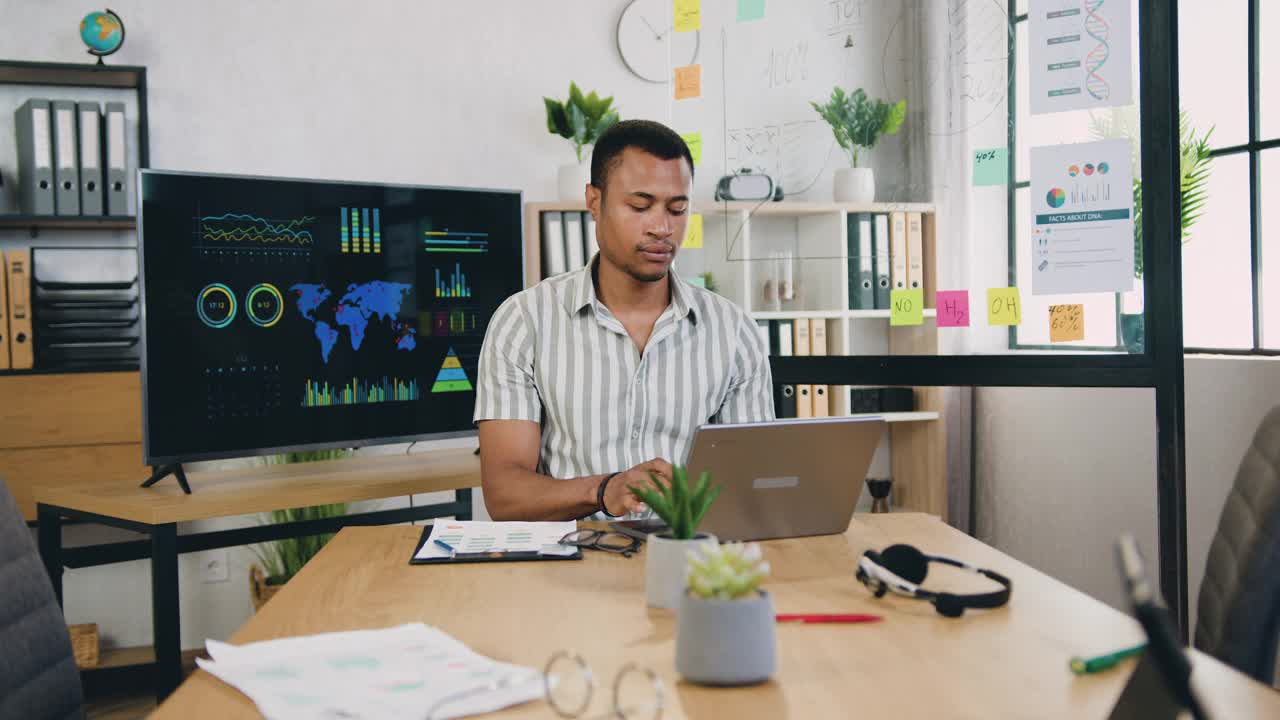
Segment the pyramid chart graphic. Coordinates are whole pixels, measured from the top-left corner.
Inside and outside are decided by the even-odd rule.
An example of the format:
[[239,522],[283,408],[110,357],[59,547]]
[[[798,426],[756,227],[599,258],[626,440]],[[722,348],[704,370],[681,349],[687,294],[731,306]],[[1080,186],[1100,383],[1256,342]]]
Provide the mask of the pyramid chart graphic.
[[431,390],[432,393],[467,391],[473,390],[473,386],[468,379],[452,346],[448,352],[441,369]]

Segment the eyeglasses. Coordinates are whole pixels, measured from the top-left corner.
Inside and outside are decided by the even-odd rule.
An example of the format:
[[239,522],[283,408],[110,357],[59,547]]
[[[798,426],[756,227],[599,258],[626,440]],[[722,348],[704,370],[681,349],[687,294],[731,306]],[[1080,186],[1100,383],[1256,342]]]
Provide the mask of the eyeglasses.
[[[576,652],[564,649],[553,655],[544,667],[543,680],[546,699],[556,713],[563,718],[573,719],[582,717],[590,706],[596,686],[593,673],[584,658]],[[660,720],[664,705],[664,684],[653,670],[630,662],[622,667],[614,677],[611,686],[611,707],[607,713],[598,716],[596,720]]]
[[628,536],[621,533],[591,529],[582,529],[568,533],[559,540],[560,544],[621,554],[625,557],[630,557],[639,550],[642,543],[639,539]]

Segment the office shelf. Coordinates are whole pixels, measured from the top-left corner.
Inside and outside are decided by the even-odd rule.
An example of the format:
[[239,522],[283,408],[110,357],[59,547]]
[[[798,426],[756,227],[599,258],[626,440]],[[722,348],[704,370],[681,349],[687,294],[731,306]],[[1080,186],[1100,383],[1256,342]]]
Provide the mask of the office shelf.
[[136,216],[77,216],[23,215],[0,215],[0,229],[29,229],[33,232],[44,229],[87,230],[105,230],[110,229],[135,230],[137,226]]

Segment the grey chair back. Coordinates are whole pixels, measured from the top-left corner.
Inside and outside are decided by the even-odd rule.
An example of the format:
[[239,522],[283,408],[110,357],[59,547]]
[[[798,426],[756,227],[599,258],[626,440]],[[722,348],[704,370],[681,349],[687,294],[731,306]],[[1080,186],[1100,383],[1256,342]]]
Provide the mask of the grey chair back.
[[63,614],[24,518],[6,484],[0,479],[0,719],[48,720],[84,717],[82,688]]
[[1280,638],[1280,406],[1271,410],[1259,427],[1238,469],[1233,486],[1225,503],[1209,553],[1205,575],[1200,590],[1194,646],[1268,685],[1274,682],[1276,669],[1277,643]]

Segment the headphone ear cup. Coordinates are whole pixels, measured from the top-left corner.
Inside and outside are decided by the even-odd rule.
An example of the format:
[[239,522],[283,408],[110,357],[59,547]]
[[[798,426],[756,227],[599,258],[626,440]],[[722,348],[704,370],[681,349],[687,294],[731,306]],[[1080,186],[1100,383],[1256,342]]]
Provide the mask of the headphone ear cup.
[[933,602],[938,613],[944,617],[955,618],[962,616],[965,612],[965,608],[959,597],[950,593],[940,593],[935,597]]
[[912,546],[904,544],[898,544],[887,547],[880,553],[880,564],[893,573],[913,584],[919,584],[925,579],[927,572],[928,560],[919,550]]

